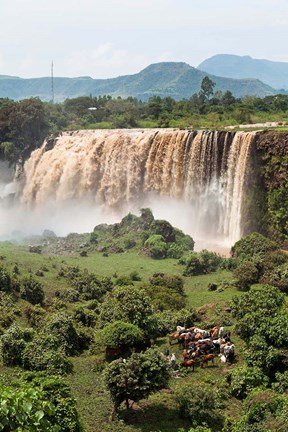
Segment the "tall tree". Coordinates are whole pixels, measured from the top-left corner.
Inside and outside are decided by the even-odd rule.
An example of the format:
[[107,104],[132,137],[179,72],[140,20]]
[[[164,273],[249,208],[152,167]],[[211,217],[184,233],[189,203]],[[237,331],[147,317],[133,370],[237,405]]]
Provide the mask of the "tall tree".
[[205,98],[203,99],[209,99],[213,94],[214,90],[213,90],[216,84],[207,76],[205,76],[202,81],[201,83],[201,87],[200,94],[201,95]]
[[113,402],[116,413],[122,402],[125,402],[128,410],[129,406],[129,400],[136,402],[147,397],[152,393],[166,387],[170,376],[169,365],[164,355],[156,348],[152,348],[143,353],[133,353],[129,359],[119,359],[114,361],[109,364],[105,371],[105,381]]

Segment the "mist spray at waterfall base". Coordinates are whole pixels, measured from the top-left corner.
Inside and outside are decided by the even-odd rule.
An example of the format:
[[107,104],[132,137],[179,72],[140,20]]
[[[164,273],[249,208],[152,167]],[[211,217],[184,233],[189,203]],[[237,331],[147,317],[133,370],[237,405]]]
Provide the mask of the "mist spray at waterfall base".
[[128,205],[120,210],[116,210],[108,209],[104,206],[94,204],[86,200],[73,200],[63,203],[47,202],[46,204],[30,210],[19,203],[12,203],[4,205],[0,205],[0,239],[21,241],[26,237],[37,235],[41,235],[45,230],[51,230],[58,236],[63,237],[71,233],[83,233],[92,232],[95,226],[102,223],[109,224],[120,222],[125,215],[130,212],[138,216],[140,215],[140,208],[144,208],[149,207],[152,211],[155,219],[164,219],[168,221],[175,227],[179,228],[185,233],[190,235],[195,240],[195,250],[199,251],[205,248],[225,255],[229,254],[230,246],[226,238],[213,234],[213,226],[206,227],[202,224],[200,230],[197,224],[198,218],[193,207],[182,201],[169,198],[151,196],[142,201],[142,207],[137,204]]
[[129,211],[138,215],[141,208],[148,207],[153,211],[155,218],[168,220],[171,224],[191,235],[196,242],[196,248],[200,249],[200,243],[211,249],[209,245],[231,246],[242,235],[242,206],[246,188],[250,149],[254,139],[254,132],[193,131],[166,129],[96,130],[65,132],[55,140],[52,146],[44,143],[42,147],[33,152],[24,167],[24,177],[22,187],[17,196],[18,201],[13,208],[2,206],[0,234],[8,229],[21,231],[28,234],[46,229],[54,230],[57,235],[65,235],[71,232],[91,232],[97,224],[119,222]]

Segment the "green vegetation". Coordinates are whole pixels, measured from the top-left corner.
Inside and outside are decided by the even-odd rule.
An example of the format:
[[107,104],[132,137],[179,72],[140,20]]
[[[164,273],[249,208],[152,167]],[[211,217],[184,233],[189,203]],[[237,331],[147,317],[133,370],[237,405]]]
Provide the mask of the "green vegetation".
[[142,353],[134,353],[127,359],[121,359],[113,361],[107,368],[105,372],[104,379],[111,395],[115,411],[117,411],[124,400],[129,410],[129,400],[136,402],[142,399],[146,399],[151,393],[166,387],[170,378],[168,362],[157,348],[151,348]]
[[[55,100],[62,101],[67,98],[79,97],[92,95],[99,96],[107,94],[112,95],[115,99],[119,96],[129,96],[136,97],[144,101],[155,95],[162,97],[170,96],[177,100],[181,100],[184,98],[189,98],[191,94],[200,91],[201,82],[207,73],[192,67],[186,63],[180,62],[163,62],[152,64],[136,74],[107,79],[93,79],[89,77],[68,78],[62,77],[60,78],[54,77],[55,89]],[[35,95],[46,101],[51,99],[51,80],[48,76],[40,79],[26,79],[15,77],[6,77],[0,76],[0,83],[1,94],[5,94],[12,98],[21,99]],[[210,76],[216,84],[216,90],[224,92],[228,90],[238,97],[249,94],[263,96],[281,93],[268,85],[256,79],[239,79],[235,80],[225,78],[214,73],[214,76]]]
[[[208,251],[193,252],[194,241],[164,221],[156,221],[149,209],[142,209],[140,217],[129,214],[119,224],[95,227],[93,233],[51,239],[48,244],[43,235],[35,245],[42,253],[32,253],[31,238],[28,245],[0,244],[1,267],[0,292],[1,319],[0,324],[1,357],[0,366],[1,399],[0,422],[9,421],[11,431],[23,425],[30,430],[81,431],[94,432],[105,430],[112,432],[135,432],[141,423],[142,432],[158,430],[162,432],[189,431],[199,432],[285,430],[287,420],[283,413],[287,411],[287,312],[286,293],[271,276],[271,286],[249,280],[244,289],[239,283],[242,273],[249,273],[247,263],[253,264],[258,280],[287,262],[288,257],[267,239],[255,233],[234,244],[234,257],[226,259]],[[231,339],[235,346],[236,358],[223,364],[216,356],[213,363],[200,368],[200,360],[196,360],[195,370],[178,366],[183,359],[181,346],[167,336],[179,326],[195,326],[208,330],[217,325],[231,331]],[[151,257],[144,242],[153,235],[162,236],[165,245],[172,243],[183,246],[181,258]],[[19,403],[21,418],[12,417],[16,399]],[[170,362],[167,352],[176,354],[176,362]],[[10,418],[4,413],[9,401]],[[60,256],[54,254],[53,241]],[[88,256],[79,255],[84,249]],[[61,255],[61,247],[67,255]]]
[[[54,104],[43,102],[36,98],[31,98],[17,102],[7,99],[0,99],[0,157],[5,159],[14,164],[20,159],[24,160],[28,158],[32,150],[40,146],[46,136],[50,136],[47,144],[53,146],[54,138],[63,130],[91,129],[104,128],[165,127],[222,129],[226,126],[236,126],[245,123],[260,123],[270,121],[282,122],[284,126],[287,121],[288,95],[267,96],[263,98],[252,96],[245,96],[240,99],[235,97],[230,91],[222,92],[215,88],[215,83],[208,77],[204,75],[199,84],[199,91],[195,94],[191,88],[191,97],[177,101],[171,97],[151,96],[146,102],[132,97],[123,98],[104,95],[96,97],[88,96],[81,96],[74,99],[66,99],[62,104]],[[285,207],[286,194],[273,188],[274,192],[269,199],[271,208],[278,208],[278,214],[273,215],[284,223]],[[278,162],[274,157],[270,165],[276,168]],[[279,209],[283,203],[283,212]]]

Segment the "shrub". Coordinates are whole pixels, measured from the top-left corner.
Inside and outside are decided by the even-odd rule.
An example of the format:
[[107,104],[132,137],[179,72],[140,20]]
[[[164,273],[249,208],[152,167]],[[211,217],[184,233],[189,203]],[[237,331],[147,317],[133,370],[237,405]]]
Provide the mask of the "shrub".
[[81,432],[82,428],[76,408],[76,401],[72,396],[71,391],[69,387],[62,377],[56,376],[51,376],[47,377],[45,373],[37,373],[25,372],[21,379],[24,384],[27,383],[43,393],[46,400],[51,402],[56,407],[52,415],[51,413],[50,419],[59,425],[62,432]]
[[177,388],[175,394],[175,399],[179,406],[180,412],[184,417],[189,419],[194,427],[201,425],[213,425],[220,420],[217,413],[215,399],[213,391],[209,389],[202,384],[195,384],[185,383],[185,384]]
[[[67,278],[72,286],[72,288],[78,293],[80,300],[91,300],[93,299],[100,300],[106,292],[111,290],[113,286],[112,282],[110,278],[98,278],[94,273],[90,273],[86,270],[82,271],[79,267],[75,266],[69,266],[66,268],[62,268],[57,276]],[[76,300],[76,295],[74,292],[71,302],[75,298]],[[59,291],[60,296],[62,295]]]
[[90,243],[95,244],[99,243],[98,242],[98,237],[97,233],[93,232],[90,234]]
[[0,291],[9,292],[11,288],[11,279],[10,275],[6,269],[2,267],[0,267]]
[[175,234],[176,239],[175,240],[176,244],[183,248],[186,251],[193,251],[195,243],[193,239],[189,235],[185,234],[180,230],[176,228],[174,228]]
[[231,310],[233,315],[238,319],[242,318],[249,313],[260,312],[260,314],[265,315],[273,316],[279,309],[284,303],[285,296],[276,288],[268,285],[257,285],[259,286],[252,287],[250,291],[242,295],[241,297],[239,296],[233,298],[231,304]]
[[164,240],[163,236],[155,234],[153,234],[145,241],[144,245],[147,251],[148,255],[149,255],[153,258],[156,258],[161,259],[166,257],[167,253],[167,245]]
[[248,348],[244,354],[244,357],[248,366],[256,366],[262,369],[265,374],[271,375],[271,370],[276,367],[280,360],[280,354],[278,350],[274,347],[270,345],[266,342],[264,336],[255,334],[249,341],[249,345]]
[[242,399],[246,397],[248,393],[257,387],[263,386],[263,387],[267,386],[268,382],[268,378],[267,378],[259,367],[252,367],[244,366],[233,370],[228,378],[230,382],[231,388],[231,394],[237,398]]
[[39,432],[43,431],[50,432],[57,432],[61,430],[61,426],[51,418],[55,415],[55,406],[49,401],[47,401],[43,393],[39,390],[27,385],[21,387],[18,389],[14,389],[7,387],[0,387],[0,424],[1,430],[8,431],[28,431]]
[[281,265],[270,270],[264,272],[263,276],[261,277],[260,282],[264,284],[268,284],[274,286],[278,288],[283,292],[287,294],[288,294],[288,264],[286,263],[285,263]]
[[45,370],[50,373],[63,375],[72,372],[73,366],[71,362],[67,357],[63,348],[59,346],[59,342],[55,336],[47,335],[40,332],[31,342],[27,343],[22,353],[22,365],[24,369],[35,371],[43,371]]
[[270,390],[261,390],[254,390],[247,398],[244,404],[244,413],[233,425],[232,432],[254,432],[271,431],[283,432],[287,431],[288,425],[288,397],[286,396],[277,394]]
[[131,347],[135,345],[143,340],[143,332],[139,328],[139,327],[135,325],[130,323],[126,323],[122,321],[117,321],[106,325],[101,331],[100,337],[102,342],[105,346],[116,347]]
[[254,232],[242,238],[233,245],[232,249],[232,253],[234,257],[238,257],[246,260],[255,256],[256,255],[263,257],[270,252],[277,251],[278,247],[277,243],[271,240],[256,232]]
[[180,259],[183,254],[185,250],[182,246],[178,245],[175,243],[170,243],[167,250],[167,257],[169,258]]
[[158,390],[167,386],[170,377],[168,361],[157,348],[151,348],[142,353],[134,353],[127,359],[121,359],[115,360],[109,364],[104,373],[104,379],[113,401],[115,410],[117,410],[122,402],[126,401],[126,407],[129,408],[129,398],[136,402],[142,399],[147,398],[150,394]]
[[29,324],[33,327],[38,327],[41,323],[46,312],[39,304],[32,306],[27,306],[24,311],[24,315],[25,315],[27,319]]
[[124,321],[135,325],[142,329],[147,337],[152,337],[149,333],[154,331],[154,325],[150,317],[152,316],[153,312],[151,305],[151,301],[143,289],[140,289],[132,286],[115,287],[112,292],[107,295],[100,307],[100,326],[103,327],[107,324],[116,321]]
[[88,307],[78,306],[75,310],[73,317],[73,321],[75,321],[78,323],[80,323],[86,327],[94,327],[95,324],[97,320],[97,315],[93,309],[89,309]]
[[155,310],[161,311],[166,310],[178,310],[184,308],[186,303],[185,298],[180,294],[176,291],[172,289],[168,289],[162,286],[145,286],[145,291],[149,296],[151,298],[151,302]]
[[136,245],[136,241],[133,239],[125,239],[124,242],[124,248],[127,249],[131,249],[135,247]]
[[198,253],[194,252],[190,252],[184,259],[180,260],[180,264],[185,264],[185,269],[183,273],[186,276],[205,274],[216,271],[222,264],[224,259],[219,255],[213,252],[211,252],[204,250]]
[[37,281],[31,276],[29,278],[25,278],[22,283],[21,290],[21,297],[26,300],[32,304],[42,304],[44,300],[44,294],[43,285]]
[[126,286],[133,285],[133,282],[131,280],[129,276],[126,276],[122,275],[124,276],[120,276],[116,279],[115,284],[118,286]]
[[4,292],[0,291],[0,330],[1,332],[1,328],[7,329],[14,321],[16,316],[21,315],[20,311],[15,305],[10,295]]
[[26,345],[32,338],[33,333],[30,329],[26,329],[22,330],[17,324],[13,324],[1,337],[1,351],[3,363],[6,366],[11,366],[22,365],[22,354],[24,349]]
[[133,281],[141,281],[142,278],[141,277],[137,271],[132,271],[129,276],[130,280]]
[[162,286],[176,291],[183,296],[184,292],[184,283],[183,279],[179,276],[175,275],[168,275],[164,273],[154,273],[149,279],[150,284],[156,286]]
[[173,227],[168,221],[164,220],[154,220],[151,225],[150,228],[151,232],[155,235],[158,235],[162,237],[164,242],[166,243],[175,242],[176,238],[175,235],[175,231]]
[[178,324],[186,328],[193,326],[197,318],[196,313],[194,309],[181,309],[177,311],[166,310],[162,312],[157,312],[156,316],[158,323],[158,330],[160,335],[165,335],[175,330]]
[[283,393],[288,392],[288,370],[287,370],[282,373],[281,372],[277,372],[275,375],[276,383],[275,381],[272,385],[272,388],[279,393]]
[[50,334],[56,337],[60,345],[63,350],[67,355],[71,355],[75,354],[78,350],[79,346],[78,345],[78,336],[72,318],[64,313],[59,313],[52,316],[49,321],[45,325],[45,330]]
[[234,270],[233,273],[234,277],[237,279],[236,284],[238,288],[242,290],[246,290],[249,289],[251,285],[257,283],[259,279],[259,272],[257,268],[253,263],[249,262],[244,262],[244,263]]

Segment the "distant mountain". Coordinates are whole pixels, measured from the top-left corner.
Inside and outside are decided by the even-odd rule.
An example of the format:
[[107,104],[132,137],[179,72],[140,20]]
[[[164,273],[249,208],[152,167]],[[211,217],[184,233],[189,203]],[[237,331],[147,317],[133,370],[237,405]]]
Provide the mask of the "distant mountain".
[[[186,63],[174,62],[164,62],[150,65],[140,72],[136,74],[107,79],[93,79],[89,77],[67,78],[54,77],[54,87],[55,101],[59,102],[69,98],[73,98],[84,95],[90,95],[94,96],[105,95],[120,96],[125,97],[132,96],[145,101],[154,95],[158,95],[162,97],[170,96],[177,100],[188,98],[194,93],[199,92],[203,78],[208,75],[216,84],[214,90],[220,90],[224,92],[229,89],[236,97],[240,97],[244,95],[257,95],[261,97],[278,93],[275,89],[255,79],[244,79],[238,80],[211,75],[192,67]],[[51,99],[51,77],[25,79],[16,77],[0,76],[0,97],[7,97],[16,100],[32,97],[38,97],[43,100],[47,101]]]
[[216,75],[237,79],[250,78],[255,78],[275,88],[288,90],[288,63],[282,62],[276,62],[263,59],[254,59],[249,56],[241,56],[226,54],[219,54],[203,61],[197,68],[201,70]]

